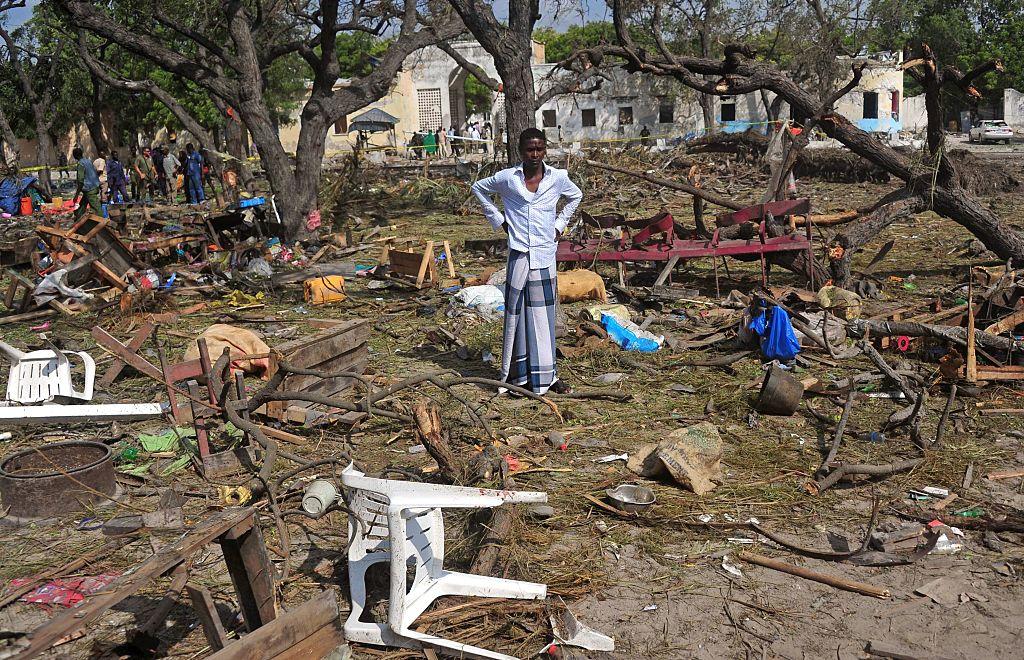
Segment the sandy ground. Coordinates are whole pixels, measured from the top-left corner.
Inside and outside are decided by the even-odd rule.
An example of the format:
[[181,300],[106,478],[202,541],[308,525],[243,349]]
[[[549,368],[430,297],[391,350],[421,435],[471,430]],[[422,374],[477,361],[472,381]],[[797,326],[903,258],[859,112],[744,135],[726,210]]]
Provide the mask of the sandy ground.
[[[560,425],[542,405],[471,391],[498,431],[527,438],[501,448],[536,469],[516,477],[520,488],[548,491],[557,515],[543,522],[521,517],[507,545],[507,576],[548,583],[553,597],[561,595],[583,622],[615,638],[617,651],[605,654],[565,649],[567,658],[863,658],[869,642],[897,648],[908,657],[986,658],[1019,657],[1024,620],[1021,533],[1003,532],[987,541],[965,516],[963,548],[953,555],[931,554],[907,566],[863,567],[802,557],[773,545],[741,525],[752,518],[800,546],[829,551],[843,540],[856,549],[866,532],[874,498],[880,502],[879,532],[905,524],[895,511],[910,509],[906,491],[924,486],[947,487],[961,496],[952,510],[1021,511],[1023,480],[987,481],[987,470],[1024,467],[1024,444],[1009,433],[1024,428],[1018,416],[980,417],[978,406],[1019,407],[1019,389],[993,386],[957,405],[944,447],[931,453],[922,468],[875,483],[838,488],[816,497],[803,490],[830,437],[812,417],[775,418],[750,415],[761,368],[752,357],[727,370],[685,366],[684,361],[717,355],[727,350],[632,358],[612,349],[562,360],[562,376],[578,388],[609,372],[626,374],[618,387],[634,396],[630,402],[567,400],[559,404],[566,423]],[[375,318],[371,366],[382,380],[443,366],[467,374],[496,376],[484,353],[500,356],[499,326],[456,313],[443,293],[430,299],[435,315],[388,311],[412,296],[395,290],[372,292],[354,280],[349,304],[323,311],[323,316]],[[715,423],[724,438],[724,483],[703,498],[667,482],[647,481],[659,502],[640,520],[615,517],[582,497],[635,478],[622,463],[599,464],[593,459],[664,438],[671,430],[705,420]],[[883,284],[883,299],[868,302],[867,313],[939,297],[949,303],[971,259],[965,252],[971,236],[954,224],[926,214],[892,226],[864,252],[862,266],[886,240],[897,238],[895,249],[875,274]],[[293,532],[293,572],[300,576],[282,587],[283,605],[291,607],[326,587],[346,597],[343,537],[346,517],[339,513]],[[0,527],[0,568],[5,579],[30,574],[103,540],[69,521],[39,529]],[[443,627],[444,635],[527,657],[550,641],[544,616],[496,608],[483,620]],[[375,421],[356,435],[355,458],[373,471],[393,464],[413,469],[431,467],[429,455],[408,453],[414,436],[398,425]],[[396,233],[456,241],[492,236],[480,217],[410,207],[387,215]],[[88,639],[67,644],[52,655],[99,657],[154,606],[164,587],[157,585],[106,616]],[[885,600],[854,594],[740,561],[735,553],[749,550],[823,573],[868,583],[892,592]],[[805,182],[821,212],[854,208],[883,194],[891,185]],[[189,609],[178,606],[161,634],[177,657],[201,657],[205,642]],[[301,325],[301,293],[280,292],[263,311],[279,320],[255,325],[273,345]],[[841,457],[878,462],[913,455],[907,436],[895,434],[882,443],[848,439]],[[234,606],[229,582],[213,549],[197,561],[196,579],[212,588],[227,618]],[[875,431],[897,407],[889,401],[870,399],[857,404],[850,428]],[[455,444],[466,449],[479,440],[456,403],[439,396]],[[0,629],[27,630],[46,617],[34,606],[16,605],[0,612]],[[692,263],[675,280],[707,297],[714,295],[710,264]],[[831,382],[871,367],[860,357],[832,367],[823,363],[799,373]],[[455,331],[470,347],[468,361],[428,339],[427,330],[440,324]],[[465,566],[471,553],[458,515],[448,523],[452,565]],[[1018,227],[1024,196],[1015,192],[986,200]],[[179,351],[189,333],[214,319],[215,313],[180,320],[170,341]],[[759,278],[753,266],[736,266],[725,289],[749,290]],[[500,261],[457,251],[458,271],[472,274]],[[598,206],[639,210],[628,191],[605,191]],[[59,320],[54,330],[87,345],[88,322]],[[152,552],[143,542],[109,560],[121,570]],[[933,434],[945,397],[937,391],[929,400],[924,434]],[[940,577],[950,597],[941,604],[914,591]],[[135,377],[114,385],[118,393],[157,392],[147,380]],[[341,434],[327,430],[309,455],[337,452]],[[218,504],[214,495],[188,504],[189,520],[198,520]],[[570,439],[567,451],[554,450],[543,440],[550,430],[562,430]],[[923,348],[905,357],[886,351],[886,359],[933,366]],[[172,478],[183,486],[213,491],[188,471]],[[705,324],[700,304],[673,311]],[[18,434],[10,448],[40,442],[40,435]],[[355,648],[356,658],[382,657],[379,649]],[[774,284],[797,284],[787,272],[773,272]],[[977,476],[969,490],[960,487],[968,465]],[[263,526],[271,543],[277,543],[270,523]],[[31,340],[32,334],[18,331],[15,341]],[[690,387],[693,393],[671,390],[672,384]],[[70,428],[56,436],[89,432]]]

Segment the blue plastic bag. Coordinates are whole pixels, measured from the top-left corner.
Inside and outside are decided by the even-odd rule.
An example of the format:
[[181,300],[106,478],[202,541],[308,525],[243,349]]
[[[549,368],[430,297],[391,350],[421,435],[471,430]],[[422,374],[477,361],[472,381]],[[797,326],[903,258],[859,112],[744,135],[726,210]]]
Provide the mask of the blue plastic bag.
[[749,323],[749,329],[761,337],[761,352],[766,359],[771,360],[790,361],[799,353],[800,346],[786,311],[773,305],[767,312],[763,311]]
[[606,313],[602,315],[602,320],[604,327],[610,338],[624,350],[638,351],[643,352],[654,352],[660,349],[658,342],[645,337],[639,337],[619,323],[613,316]]
[[761,350],[764,357],[770,360],[790,361],[800,352],[800,345],[786,311],[773,305],[770,309],[770,317],[767,321],[767,326],[762,335]]

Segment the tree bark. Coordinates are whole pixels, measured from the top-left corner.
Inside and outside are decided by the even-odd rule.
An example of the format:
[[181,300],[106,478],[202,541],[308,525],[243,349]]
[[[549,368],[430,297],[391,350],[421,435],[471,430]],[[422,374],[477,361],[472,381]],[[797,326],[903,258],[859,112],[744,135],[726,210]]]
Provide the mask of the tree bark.
[[510,166],[521,161],[517,144],[519,135],[528,128],[536,128],[536,107],[534,81],[528,47],[525,57],[509,54],[501,59],[501,67],[496,59],[496,67],[504,83],[504,104],[506,135],[506,153]]
[[[25,66],[25,62],[18,54],[19,47],[7,30],[0,28],[0,37],[6,45],[11,65],[17,75],[26,99],[30,106],[36,134],[38,164],[43,168],[39,183],[48,193],[50,189],[50,173],[49,166],[55,158],[54,142],[51,134],[52,120],[47,116],[50,106],[52,87],[47,84],[41,97],[34,88],[32,77]],[[54,79],[57,57],[51,56],[48,80]]]
[[[317,192],[328,127],[342,117],[386,95],[404,61],[413,51],[463,33],[464,25],[450,16],[432,13],[433,23],[422,23],[416,0],[408,0],[396,6],[387,4],[371,16],[363,15],[364,2],[353,2],[345,11],[345,20],[339,21],[339,0],[323,0],[315,16],[286,12],[278,6],[278,14],[271,17],[262,14],[273,9],[259,5],[254,18],[248,15],[248,5],[233,2],[220,4],[221,15],[210,17],[219,30],[225,25],[231,48],[221,48],[224,36],[209,37],[186,26],[176,25],[171,17],[158,12],[153,15],[161,26],[194,43],[201,56],[193,56],[173,44],[164,43],[159,32],[126,26],[90,0],[56,0],[56,6],[68,14],[75,26],[100,36],[176,75],[192,81],[233,108],[248,129],[257,148],[288,238],[298,238],[305,231],[307,215],[316,208]],[[284,149],[263,93],[265,73],[276,59],[294,53],[301,55],[313,71],[313,86],[309,100],[304,104],[295,166]],[[341,75],[335,46],[339,32],[358,31],[379,35],[396,19],[402,26],[380,61],[368,75],[350,80],[348,85],[334,88]],[[267,30],[266,24],[281,19],[295,22],[291,30]],[[305,35],[292,42],[280,34]],[[210,5],[210,11],[216,12],[218,5]]]
[[17,138],[12,129],[8,119],[2,108],[0,108],[0,163],[8,165],[7,150],[12,154],[12,159],[10,162],[16,163],[20,157],[20,149]]

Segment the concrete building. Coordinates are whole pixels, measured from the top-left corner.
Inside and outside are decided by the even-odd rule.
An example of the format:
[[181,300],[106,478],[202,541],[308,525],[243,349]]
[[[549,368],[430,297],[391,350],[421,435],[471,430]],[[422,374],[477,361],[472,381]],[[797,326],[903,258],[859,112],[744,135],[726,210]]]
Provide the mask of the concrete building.
[[[554,142],[579,143],[636,139],[646,125],[653,139],[682,137],[700,134],[705,128],[696,94],[670,79],[631,74],[613,67],[599,90],[590,94],[563,95],[546,102],[537,111],[536,122]],[[468,72],[442,50],[430,46],[409,57],[388,95],[338,122],[327,138],[327,153],[352,150],[357,136],[347,130],[352,118],[370,108],[378,108],[398,118],[394,139],[384,132],[369,136],[371,148],[404,147],[415,132],[455,126],[463,132],[470,121],[490,122],[497,131],[504,123],[503,96],[493,92],[490,112],[472,117],[467,112],[464,88]],[[867,63],[860,84],[838,102],[836,110],[868,132],[895,134],[902,129],[903,79],[900,53],[883,53],[840,60],[845,69],[857,62]],[[766,100],[770,103],[774,95],[755,93],[715,98],[715,116],[719,131],[740,132],[751,128],[768,132]],[[538,93],[543,93],[565,71],[557,71],[554,64],[545,63],[544,45],[533,43],[532,66]],[[462,57],[483,69],[491,78],[498,78],[491,56],[475,41],[463,41],[452,44]],[[293,151],[299,137],[298,111],[294,123],[280,130],[286,149]],[[780,117],[790,117],[789,105],[782,103]]]

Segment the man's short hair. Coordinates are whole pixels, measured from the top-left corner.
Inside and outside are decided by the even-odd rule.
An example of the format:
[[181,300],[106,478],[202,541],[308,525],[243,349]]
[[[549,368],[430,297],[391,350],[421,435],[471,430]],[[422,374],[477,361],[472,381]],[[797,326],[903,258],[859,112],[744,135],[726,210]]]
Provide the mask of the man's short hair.
[[77,160],[80,160],[83,156],[83,150],[79,147],[75,147],[72,152],[72,157]]
[[526,143],[531,140],[538,139],[546,143],[546,135],[539,129],[532,127],[522,131],[519,137],[518,143],[519,149],[523,148]]

